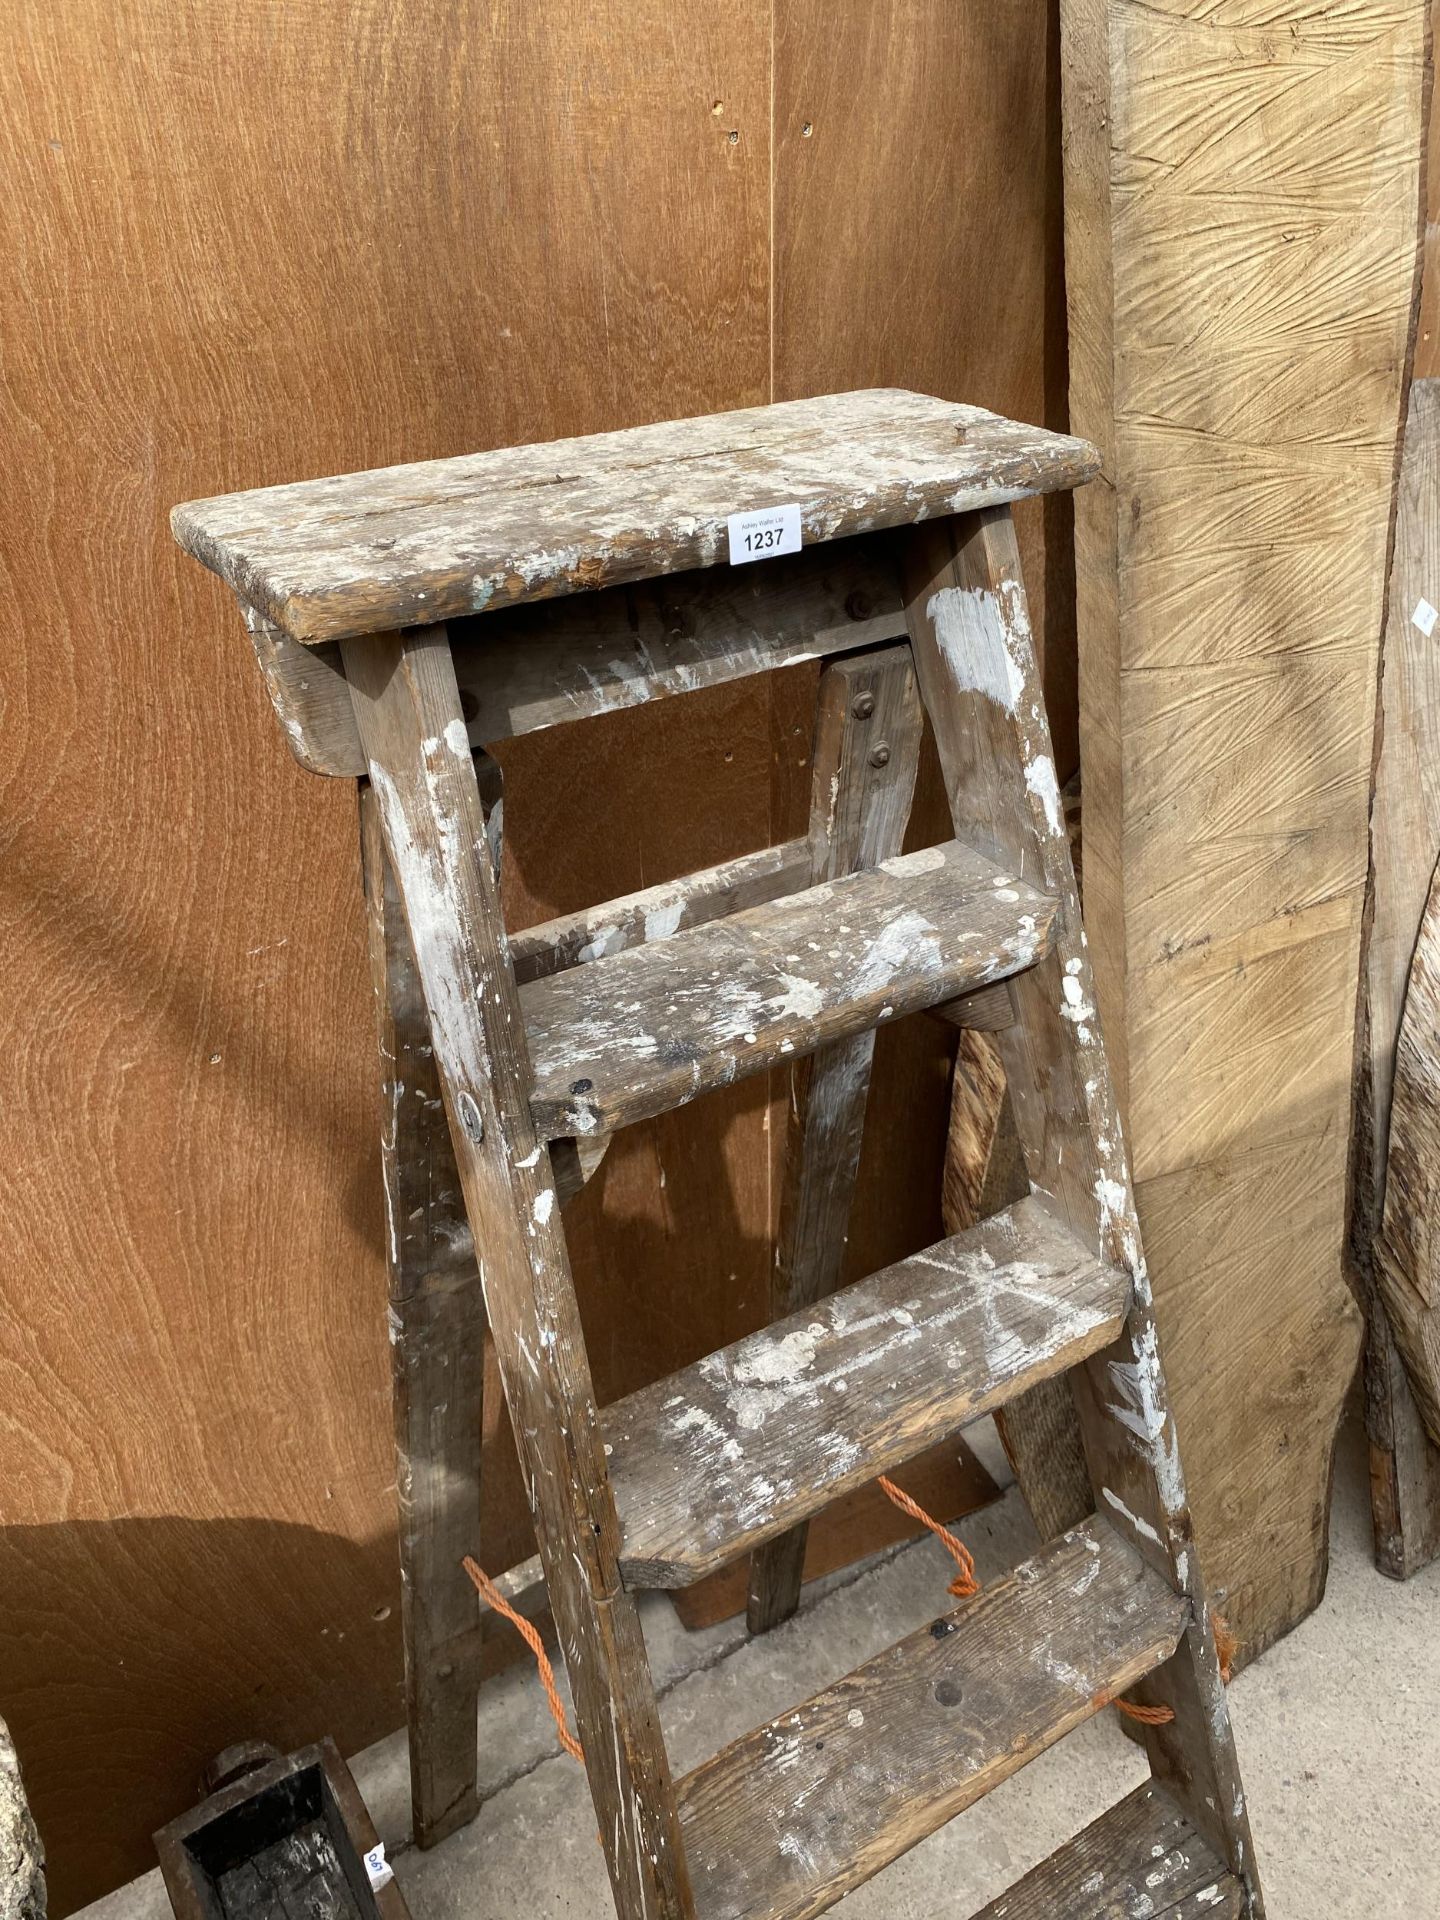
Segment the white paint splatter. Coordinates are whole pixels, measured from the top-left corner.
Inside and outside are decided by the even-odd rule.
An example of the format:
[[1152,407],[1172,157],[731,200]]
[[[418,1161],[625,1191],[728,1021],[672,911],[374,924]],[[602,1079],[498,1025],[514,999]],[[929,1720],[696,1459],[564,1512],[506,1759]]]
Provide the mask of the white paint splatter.
[[906,855],[896,856],[883,860],[879,864],[879,870],[894,877],[909,878],[941,869],[946,863],[946,855],[943,847],[929,847]]
[[1048,825],[1052,833],[1058,835],[1063,832],[1063,810],[1054,765],[1049,756],[1042,755],[1027,763],[1025,775],[1027,789],[1042,803]]
[[987,698],[1008,713],[1014,715],[1024,690],[1024,677],[1005,644],[1002,618],[994,594],[987,589],[943,588],[928,600],[926,611],[935,628],[936,641],[958,686]]

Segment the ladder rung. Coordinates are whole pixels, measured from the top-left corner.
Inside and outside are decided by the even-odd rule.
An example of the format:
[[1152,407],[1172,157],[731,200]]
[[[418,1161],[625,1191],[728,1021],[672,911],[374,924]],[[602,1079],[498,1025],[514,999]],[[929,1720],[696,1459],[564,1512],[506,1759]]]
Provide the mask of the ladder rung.
[[1111,1342],[1121,1330],[1130,1292],[1128,1276],[1101,1263],[1038,1199],[1026,1198],[1001,1214],[831,1296],[606,1409],[602,1415],[622,1533],[622,1571],[631,1587],[686,1585],[824,1508],[843,1493],[916,1456],[966,1423]]
[[1242,1887],[1162,1788],[1148,1781],[1058,1850],[976,1916],[974,1920],[1110,1920],[1117,1915],[1145,1915],[1148,1920],[1239,1920],[1243,1910]]
[[950,842],[569,971],[533,982],[521,991],[534,1074],[533,1115],[543,1139],[610,1130],[677,1107],[700,1094],[901,1015],[938,1004],[1026,968],[1047,952],[1055,903],[958,843]]
[[960,1607],[894,1646],[807,1703],[732,1745],[685,1779],[679,1786],[685,1838],[700,1920],[798,1920],[819,1913],[979,1798],[1173,1653],[1188,1618],[1188,1604],[1099,1518],[1093,1518]]

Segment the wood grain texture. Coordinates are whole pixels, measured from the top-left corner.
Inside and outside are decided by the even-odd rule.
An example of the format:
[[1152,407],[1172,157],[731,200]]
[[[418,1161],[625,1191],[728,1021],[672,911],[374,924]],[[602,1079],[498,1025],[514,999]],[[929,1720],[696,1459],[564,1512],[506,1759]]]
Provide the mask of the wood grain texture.
[[511,965],[522,984],[604,957],[803,890],[809,884],[813,864],[808,836],[764,848],[691,875],[535,925],[509,938]]
[[623,1534],[622,1562],[630,1584],[665,1585],[697,1578],[859,1485],[1113,1340],[1126,1311],[1129,1287],[1030,1198],[1002,1214],[849,1287],[606,1410],[605,1426]]
[[[715,568],[514,607],[451,624],[452,647],[470,741],[478,746],[817,657],[894,639],[904,632],[890,544],[882,536],[859,536],[732,570]],[[306,646],[242,603],[265,684],[295,756],[308,770],[335,775],[361,775],[365,769],[336,643]]]
[[[920,1538],[926,1529],[895,1505],[874,1482],[841,1497],[806,1524],[803,1581],[812,1582],[895,1545]],[[929,1513],[951,1525],[997,1500],[1002,1491],[962,1436],[951,1436],[888,1476]],[[752,1560],[747,1556],[688,1586],[670,1591],[669,1597],[682,1623],[692,1632],[747,1612]]]
[[[822,0],[776,0],[774,75],[775,160],[773,397],[781,400],[853,386],[896,385],[983,405],[1007,416],[1065,430],[1068,418],[1061,210],[1058,18],[1051,0],[872,0],[865,6],[837,7]],[[1077,756],[1071,500],[1064,494],[1021,505],[1016,515],[1038,632],[1044,633],[1046,688],[1063,781]]]
[[[1435,768],[1440,746],[1440,678],[1436,645],[1413,622],[1423,600],[1440,605],[1440,381],[1418,378],[1411,384],[1400,473],[1381,670],[1374,787],[1370,824],[1369,912],[1362,978],[1356,1113],[1352,1158],[1351,1254],[1365,1294],[1369,1317],[1366,1362],[1367,1425],[1372,1451],[1372,1493],[1377,1563],[1394,1577],[1406,1577],[1440,1550],[1440,1452],[1429,1437],[1386,1317],[1376,1247],[1386,1200],[1392,1084],[1406,992],[1440,843],[1440,787]],[[1427,241],[1426,298],[1436,276]]]
[[784,1716],[725,1750],[681,1782],[684,1829],[695,1872],[698,1910],[714,1920],[808,1920],[1039,1754],[1171,1653],[1188,1617],[1188,1605],[1099,1519],[1049,1545],[1020,1569]]
[[1191,1619],[1175,1655],[1153,1679],[1152,1700],[1164,1700],[1170,1719],[1145,1731],[1152,1767],[1245,1887],[1247,1914],[1258,1920],[1263,1910],[1239,1767],[1211,1629],[1207,1592],[1196,1552],[1174,1416],[1170,1406],[1120,1116],[1095,1003],[1094,988],[1011,518],[1004,509],[913,529],[904,552],[904,581],[916,668],[946,778],[954,830],[1045,887],[1056,900],[1055,938],[1049,955],[1012,984],[1018,1022],[997,1039],[1031,1187],[1099,1258],[1130,1276],[1131,1296],[1124,1327],[1111,1347],[1070,1374],[1094,1502],[1137,1552],[1189,1599]]
[[[1225,1615],[1250,1651],[1292,1626],[1321,1597],[1333,1437],[1358,1353],[1361,1318],[1341,1270],[1348,1130],[1376,678],[1401,392],[1416,282],[1427,0],[1367,0],[1348,8],[1063,0],[1072,421],[1103,448],[1106,478],[1077,509],[1086,886],[1100,1003],[1135,1147],[1135,1174],[1200,1540]],[[1186,1208],[1223,1214],[1237,1263],[1225,1270]]]
[[978,1914],[973,1920],[1096,1920],[1242,1920],[1243,1890],[1161,1787],[1151,1782],[1135,1790]]
[[[17,0],[12,58],[0,76],[9,293],[0,306],[7,583],[29,608],[6,677],[4,961],[12,988],[1,1178],[20,1321],[0,1328],[8,1414],[0,1593],[7,1712],[50,1849],[55,1914],[151,1865],[150,1831],[186,1804],[208,1755],[244,1732],[296,1746],[329,1729],[348,1753],[402,1722],[384,1276],[369,1010],[351,798],[295,777],[231,603],[177,556],[163,519],[176,499],[760,402],[770,396],[769,8],[653,0],[328,6],[263,0]],[[844,134],[799,146],[812,205],[841,206],[840,184],[882,171],[906,192],[886,218],[802,223],[827,282],[802,274],[786,178],[773,184],[787,232],[776,361],[779,396],[871,384],[912,386],[1063,428],[1063,336],[1043,7],[876,0],[894,33],[865,90],[834,68]],[[814,667],[506,743],[505,900],[517,928],[664,881],[804,831]],[[612,1399],[745,1333],[764,1318],[782,1105],[759,1079],[619,1138],[567,1221],[599,1392]],[[939,1239],[948,1038],[928,1020],[880,1034],[847,1278]],[[493,1363],[487,1360],[485,1529],[492,1573],[533,1546]],[[823,52],[857,15],[809,1],[782,21],[787,48]],[[1047,410],[1045,363],[1060,349],[1059,412]],[[937,831],[933,767],[920,790]]]
[[383,841],[411,939],[468,1219],[482,1255],[481,1286],[524,1471],[600,1834],[619,1911],[690,1920],[689,1880],[638,1614],[620,1579],[618,1524],[609,1486],[593,1385],[549,1158],[531,1120],[525,1024],[507,950],[498,890],[446,632],[438,627],[413,636],[375,635],[344,642],[345,661]]
[[572,440],[530,444],[185,503],[173,509],[172,527],[178,542],[284,632],[305,643],[440,621],[725,561],[730,515],[798,503],[805,541],[812,543],[1072,487],[1096,471],[1097,455],[1082,443],[974,407],[896,389],[871,389],[675,421]]
[[1375,1252],[1375,1277],[1393,1336],[1404,1360],[1412,1392],[1431,1441],[1440,1447],[1440,1277],[1435,1217],[1440,1188],[1440,970],[1440,892],[1433,883],[1414,951],[1394,1062],[1382,1226]]
[[544,1139],[610,1130],[673,1108],[761,1070],[1027,968],[1046,950],[1051,914],[1047,898],[954,842],[885,860],[882,865],[530,984],[520,994],[533,1055],[532,1113]]
[[[810,833],[811,881],[816,885],[895,857],[902,849],[916,783],[924,722],[908,647],[904,644],[830,663],[821,677],[813,745]],[[874,1031],[868,1029],[820,1050],[791,1067],[784,1166],[770,1298],[771,1319],[781,1319],[836,1289],[842,1273],[863,1136],[874,1050]],[[799,1602],[806,1558],[804,1524],[759,1548],[753,1558],[747,1619],[751,1633],[766,1632],[794,1614]]]
[[377,1035],[381,1169],[384,1185],[402,1605],[413,1827],[418,1843],[428,1846],[473,1817],[476,1810],[476,1708],[482,1645],[479,1605],[461,1564],[466,1554],[481,1552],[481,1448],[486,1317],[473,1241],[450,1143],[425,1004],[404,917],[385,851],[373,790],[361,792],[362,861]]
[[[49,1850],[55,1915],[154,1865],[150,1832],[189,1803],[209,1755],[247,1733],[293,1747],[328,1731],[351,1753],[403,1721],[388,1354],[372,1035],[352,793],[302,780],[285,755],[232,602],[176,551],[164,519],[174,500],[271,481],[761,401],[767,389],[769,68],[763,7],[509,5],[239,0],[18,0],[0,85],[7,285],[0,303],[6,587],[28,610],[5,672],[3,955],[11,990],[4,1051],[3,1196],[10,1287],[25,1309],[0,1326],[4,1706]],[[597,879],[619,893],[800,830],[768,734],[779,696],[765,689],[671,722],[648,741],[658,783],[704,766],[719,820],[670,802],[639,818],[599,786],[588,803]],[[719,1345],[764,1282],[765,1114],[754,1103],[714,1116],[737,1227],[714,1269],[681,1261],[698,1338]],[[610,1216],[625,1322],[653,1330],[627,1346],[597,1288],[597,1333],[612,1393],[690,1357],[691,1330],[654,1311],[672,1276]],[[563,837],[557,773],[536,755],[515,766],[508,890],[517,916],[584,904],[546,838]],[[499,1411],[488,1436],[487,1526],[498,1564],[529,1551],[524,1501]],[[668,1201],[679,1219],[716,1211],[712,1163],[673,1145]]]

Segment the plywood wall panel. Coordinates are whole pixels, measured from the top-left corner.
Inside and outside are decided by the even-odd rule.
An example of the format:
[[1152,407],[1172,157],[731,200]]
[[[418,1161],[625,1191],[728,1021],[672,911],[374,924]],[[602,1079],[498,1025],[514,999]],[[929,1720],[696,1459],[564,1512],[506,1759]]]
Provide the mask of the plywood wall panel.
[[[3,836],[5,1305],[0,1325],[0,1688],[52,1858],[57,1913],[151,1863],[147,1832],[190,1800],[207,1755],[242,1734],[295,1742],[329,1730],[350,1750],[402,1719],[374,1104],[353,790],[300,775],[281,745],[231,605],[169,542],[169,504],[228,488],[763,400],[768,384],[768,9],[632,0],[592,6],[248,0],[24,0],[11,10],[0,96],[6,274],[0,312],[6,668]],[[550,832],[607,847],[622,885],[666,853],[665,836],[593,792]],[[771,779],[765,706],[709,719],[737,733],[758,803],[724,818],[729,835],[766,837]],[[514,1472],[486,1489],[497,1559],[524,1539]],[[763,1160],[763,1113],[730,1121]],[[664,1321],[642,1357],[663,1360],[674,1322]],[[557,786],[558,751],[533,782]]]
[[1106,474],[1077,512],[1086,900],[1106,1034],[1124,1074],[1132,1149],[1169,1379],[1207,1578],[1248,1650],[1274,1638],[1317,1602],[1324,1585],[1328,1486],[1334,1434],[1358,1354],[1360,1316],[1342,1271],[1345,1183],[1376,679],[1397,438],[1416,280],[1427,0],[1360,0],[1342,9],[1268,0],[1062,0],[1073,426],[1102,446]]
[[[1015,417],[1064,428],[1067,412],[1060,150],[1058,20],[1053,0],[890,0],[839,9],[813,0],[776,0],[774,399],[787,399],[847,386],[897,385],[981,404]],[[1026,578],[1046,661],[1046,686],[1062,779],[1073,770],[1077,755],[1072,546],[1068,495],[1017,508]]]
[[[401,1722],[393,1489],[368,991],[351,789],[300,775],[283,748],[231,605],[168,541],[168,506],[193,495],[888,380],[1063,423],[1054,21],[1028,0],[891,0],[867,9],[672,0],[342,0],[17,0],[0,91],[6,281],[0,300],[0,429],[6,437],[0,570],[11,618],[0,772],[0,951],[7,987],[0,1060],[0,1213],[7,1235],[0,1374],[0,1695],[51,1850],[57,1914],[150,1864],[149,1829],[189,1802],[203,1761],[237,1736],[298,1742],[329,1730],[349,1750]],[[507,746],[506,910],[517,925],[799,832],[806,814],[813,666]],[[627,1135],[575,1210],[576,1275],[603,1396],[693,1359],[762,1317],[773,1226],[776,1086],[752,1085]],[[948,1048],[927,1021],[881,1036],[853,1268],[871,1269],[936,1236]],[[484,1555],[497,1569],[529,1549],[513,1454],[494,1390],[487,1409]],[[1045,544],[1038,511],[1029,530],[1035,586],[1051,581],[1051,667],[1065,682],[1065,539]],[[787,155],[772,168],[772,107]]]

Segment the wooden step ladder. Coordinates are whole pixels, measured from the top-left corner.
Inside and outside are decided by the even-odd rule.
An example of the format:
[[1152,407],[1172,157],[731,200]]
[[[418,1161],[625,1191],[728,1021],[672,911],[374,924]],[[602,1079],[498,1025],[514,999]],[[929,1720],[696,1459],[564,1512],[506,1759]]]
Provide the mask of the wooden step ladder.
[[[1085,444],[921,395],[877,390],[257,491],[177,508],[176,538],[237,592],[278,717],[305,767],[359,779],[387,1105],[384,1131],[416,1836],[427,1844],[474,1814],[480,1618],[459,1560],[478,1547],[481,1340],[489,1324],[518,1443],[616,1904],[623,1919],[798,1920],[823,1910],[1124,1691],[1172,1715],[1143,1729],[1154,1778],[986,1911],[991,1915],[1260,1915],[1244,1801],[1169,1412],[1121,1134],[1098,1022],[1008,503],[1086,480],[1099,462]],[[750,1551],[752,1626],[771,1626],[797,1605],[806,1521],[837,1496],[1068,1373],[1095,1507],[1015,1572],[673,1782],[633,1596],[640,1587],[684,1584]],[[819,656],[823,658],[809,836],[507,940],[498,903],[493,740]],[[770,1327],[611,1407],[597,1408],[566,1252],[562,1209],[615,1129],[782,1064],[792,1070],[790,1151]],[[1000,1215],[840,1292],[838,1281],[876,1026],[926,1008],[996,1031],[1032,1191]],[[955,838],[902,854],[924,707],[939,751]],[[745,540],[776,556],[739,567]]]

